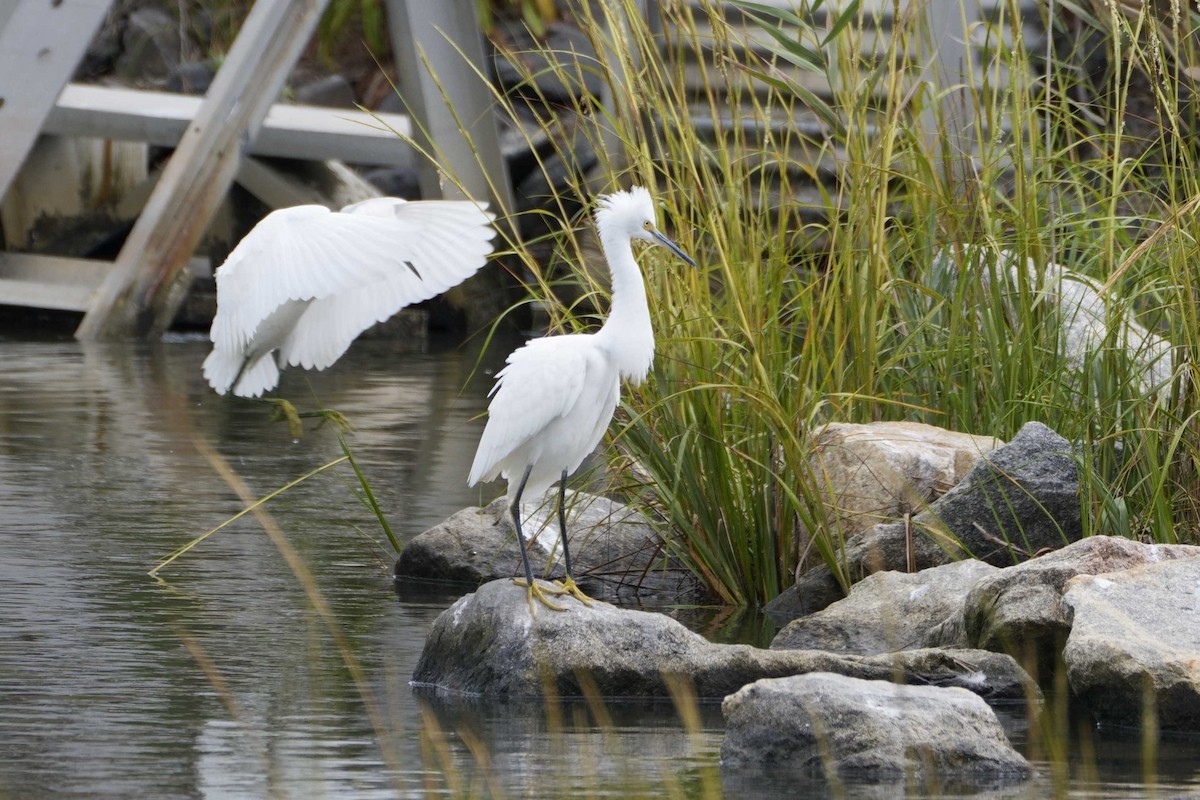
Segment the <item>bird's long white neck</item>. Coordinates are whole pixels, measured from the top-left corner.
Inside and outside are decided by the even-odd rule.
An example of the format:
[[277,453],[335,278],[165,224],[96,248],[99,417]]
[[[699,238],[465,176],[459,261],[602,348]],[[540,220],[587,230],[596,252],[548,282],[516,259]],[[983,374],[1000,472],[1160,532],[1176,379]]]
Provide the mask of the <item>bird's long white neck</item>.
[[597,342],[608,349],[615,359],[620,375],[634,383],[640,383],[649,372],[654,356],[654,339],[643,276],[635,260],[631,240],[626,236],[601,234],[601,245],[611,269],[611,306],[607,320],[596,334]]

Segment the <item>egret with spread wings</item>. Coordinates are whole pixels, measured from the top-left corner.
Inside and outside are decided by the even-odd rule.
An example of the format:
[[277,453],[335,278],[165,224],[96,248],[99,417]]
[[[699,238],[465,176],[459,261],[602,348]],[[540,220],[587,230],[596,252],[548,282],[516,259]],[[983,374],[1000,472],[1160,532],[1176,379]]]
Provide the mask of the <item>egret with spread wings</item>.
[[280,369],[288,365],[320,370],[336,362],[360,333],[409,305],[432,298],[467,279],[483,266],[492,250],[493,216],[484,206],[467,201],[406,201],[394,198],[375,198],[332,211],[320,205],[307,205],[277,210],[268,215],[239,243],[216,272],[217,310],[210,332],[213,348],[203,365],[204,377],[220,395],[230,391],[240,397],[257,397],[277,386]]

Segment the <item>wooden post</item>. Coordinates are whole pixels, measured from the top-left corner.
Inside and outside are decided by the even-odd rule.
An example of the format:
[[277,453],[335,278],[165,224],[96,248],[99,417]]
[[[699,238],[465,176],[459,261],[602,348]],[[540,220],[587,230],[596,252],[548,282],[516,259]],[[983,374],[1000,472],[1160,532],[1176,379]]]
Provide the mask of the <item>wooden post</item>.
[[[511,188],[502,154],[493,108],[494,100],[486,81],[488,72],[482,36],[475,9],[475,0],[387,0],[387,10],[400,91],[411,113],[416,140],[459,180],[467,193],[477,200],[492,200],[504,213],[513,210]],[[452,181],[444,181],[438,165],[421,159],[417,167],[423,198],[459,198],[463,194]]]
[[109,274],[101,286],[75,334],[79,340],[119,339],[159,335],[168,327],[186,293],[188,274],[185,268],[208,223],[234,179],[246,144],[252,140],[316,25],[328,0],[257,0],[213,82],[200,111],[183,136]]
[[[512,189],[500,146],[492,92],[488,84],[483,35],[477,17],[474,0],[387,0],[387,11],[400,92],[411,116],[415,141],[437,160],[418,158],[417,169],[423,199],[457,199],[467,195],[474,200],[490,200],[500,226],[515,210]],[[505,280],[503,270],[484,270],[445,293],[444,300],[464,314],[468,328],[481,328],[491,324],[510,303],[511,284]],[[445,180],[443,169],[455,179]]]
[[54,106],[55,99],[69,79],[108,10],[112,0],[18,0],[15,6],[0,2],[0,132],[0,199],[4,196],[37,138],[46,117]]

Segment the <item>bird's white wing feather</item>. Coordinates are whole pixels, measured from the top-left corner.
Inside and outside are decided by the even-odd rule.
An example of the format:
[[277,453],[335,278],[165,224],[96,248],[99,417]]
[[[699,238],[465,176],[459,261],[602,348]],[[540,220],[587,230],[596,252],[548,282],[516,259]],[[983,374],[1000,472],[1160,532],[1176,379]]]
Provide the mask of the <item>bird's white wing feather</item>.
[[216,272],[218,307],[210,335],[215,345],[238,352],[250,341],[260,322],[286,301],[319,299],[378,280],[399,269],[405,269],[403,255],[386,246],[395,228],[382,218],[333,212],[321,206],[309,205],[278,210],[268,215],[246,235]]
[[[321,206],[310,205],[278,210],[265,217],[237,246],[217,271],[218,309],[210,336],[217,345],[237,352],[250,340],[261,321],[287,300],[319,300],[405,275],[413,279],[392,290],[389,302],[414,302],[434,295],[459,282],[485,263],[494,229],[489,225],[493,216],[471,202],[406,202],[392,198],[380,198],[348,207],[348,211],[332,212]],[[415,268],[423,277],[419,280],[411,269]]]
[[[499,372],[488,411],[488,419],[469,476],[469,485],[495,478],[507,457],[543,432],[546,428],[576,410],[581,420],[588,419],[577,433],[580,437],[591,438],[599,425],[601,436],[609,419],[598,422],[590,418],[600,416],[605,406],[611,415],[611,396],[616,386],[616,374],[587,334],[536,338],[510,354],[505,368]],[[597,406],[597,411],[579,409],[580,403]]]
[[379,250],[387,249],[393,262],[399,260],[403,266],[391,270],[383,277],[313,301],[280,348],[280,357],[287,363],[320,370],[334,363],[364,329],[387,319],[406,306],[432,298],[470,277],[486,263],[495,229],[490,224],[494,217],[471,202],[402,202],[386,197],[351,206],[348,215],[377,220],[387,226],[386,235],[372,245]]

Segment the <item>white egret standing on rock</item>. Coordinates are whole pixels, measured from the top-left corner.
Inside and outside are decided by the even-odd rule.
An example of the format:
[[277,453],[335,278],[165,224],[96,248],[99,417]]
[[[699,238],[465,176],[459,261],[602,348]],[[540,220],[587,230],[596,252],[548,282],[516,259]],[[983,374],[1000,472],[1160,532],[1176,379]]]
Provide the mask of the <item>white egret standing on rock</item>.
[[621,378],[640,384],[649,371],[654,356],[654,338],[643,278],[631,248],[634,238],[663,245],[694,267],[696,263],[656,228],[654,204],[647,189],[636,187],[600,198],[595,218],[600,241],[611,271],[611,304],[608,318],[596,333],[548,336],[530,341],[510,354],[493,387],[487,422],[470,471],[469,486],[501,476],[507,481],[507,497],[523,561],[531,611],[535,598],[551,609],[561,610],[534,581],[520,520],[520,500],[525,491],[540,497],[555,481],[559,482],[558,516],[566,577],[555,594],[570,594],[590,605],[590,601],[575,583],[569,551],[564,505],[566,480],[601,441],[618,403]]
[[431,298],[469,278],[486,263],[495,231],[487,207],[467,201],[406,201],[394,198],[376,198],[353,204],[336,213],[316,204],[276,210],[254,226],[216,271],[217,307],[210,334],[214,348],[203,364],[205,378],[220,395],[230,391],[241,397],[257,397],[275,387],[285,364],[320,370],[333,364],[364,329],[387,319],[406,306]]

